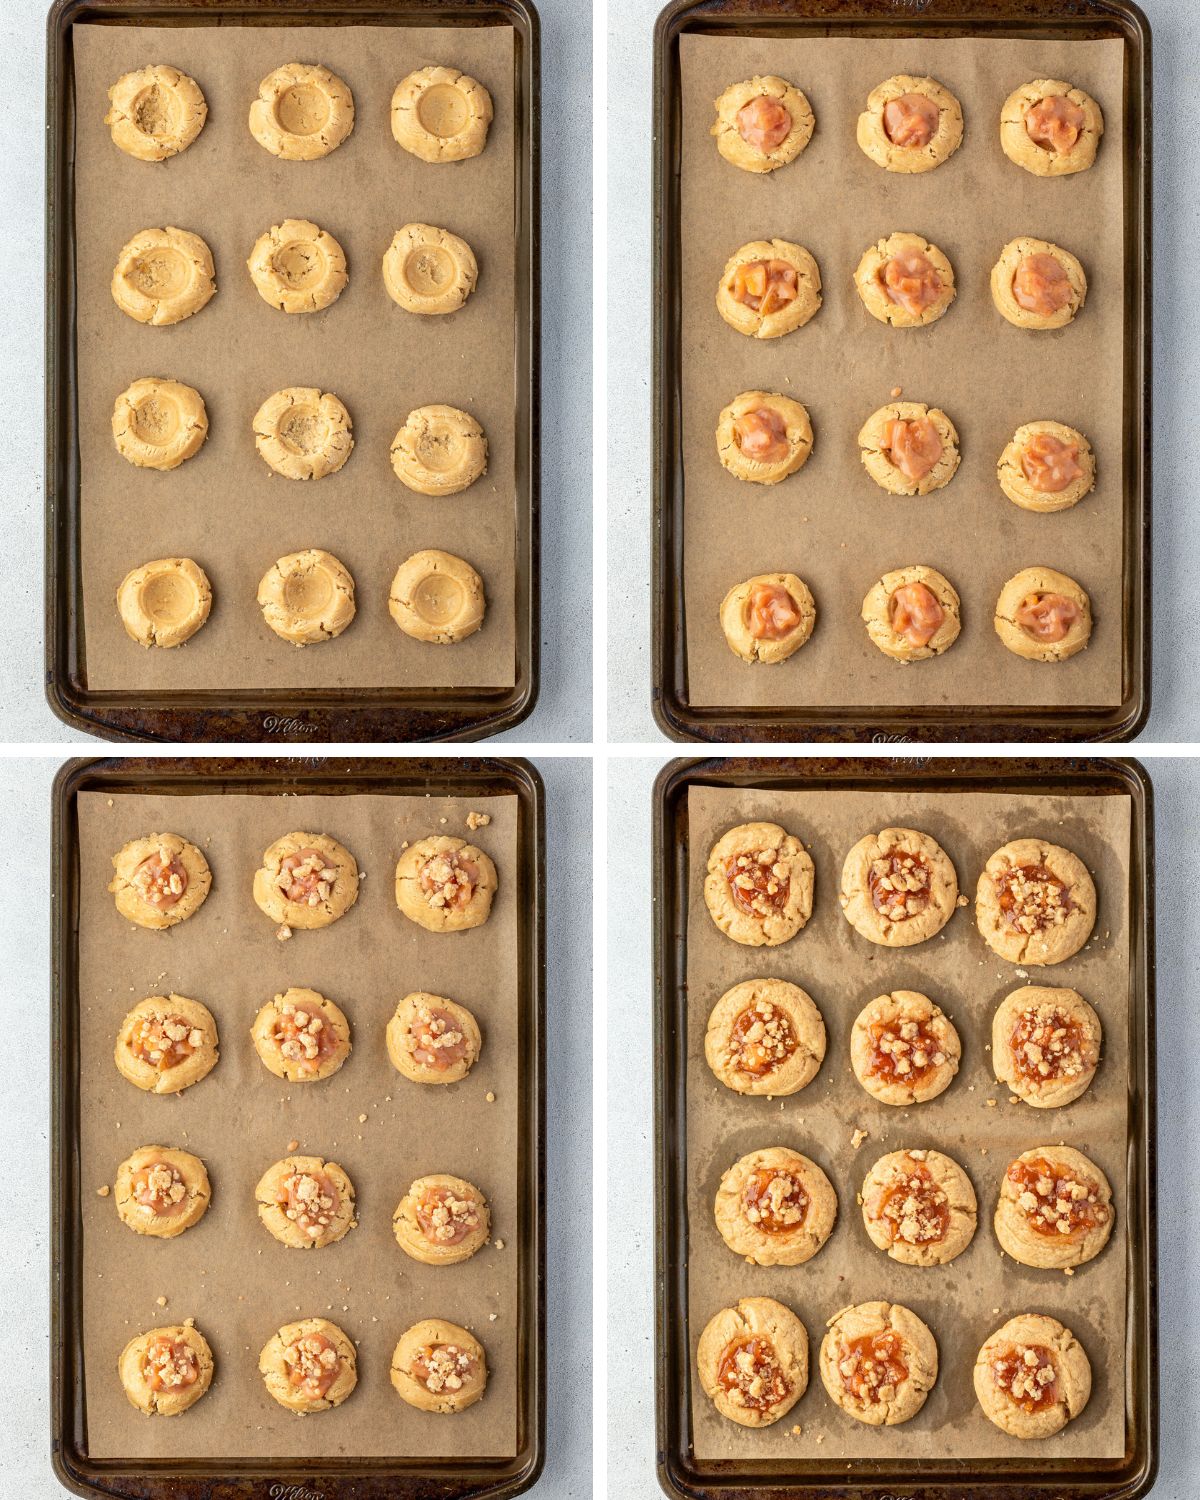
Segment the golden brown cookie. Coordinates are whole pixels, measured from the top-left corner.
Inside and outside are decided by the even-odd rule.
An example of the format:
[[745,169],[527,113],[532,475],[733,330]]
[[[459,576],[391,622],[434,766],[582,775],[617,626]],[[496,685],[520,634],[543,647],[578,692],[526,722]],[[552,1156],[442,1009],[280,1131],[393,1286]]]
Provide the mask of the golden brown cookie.
[[992,1031],[992,1065],[997,1079],[1027,1103],[1038,1108],[1057,1108],[1071,1103],[1088,1089],[1097,1070],[1102,1043],[1102,1029],[1099,1017],[1091,1005],[1074,989],[1024,986],[1011,992],[996,1010]]
[[265,623],[279,637],[299,647],[329,641],[342,634],[356,616],[354,579],[340,560],[324,550],[311,548],[278,559],[263,577],[258,586],[257,598]]
[[808,993],[790,982],[772,978],[747,980],[726,991],[710,1013],[705,1036],[705,1055],[709,1066],[720,1081],[740,1094],[782,1097],[798,1092],[813,1080],[820,1068],[826,1051],[826,1029],[820,1012]]
[[103,122],[111,128],[112,141],[127,155],[143,161],[162,161],[188,148],[200,133],[206,121],[207,107],[203,93],[194,79],[169,65],[156,64],[122,75],[108,91],[110,107]]
[[750,946],[775,946],[790,940],[804,927],[812,912],[814,869],[812,860],[798,838],[771,822],[756,822],[738,825],[725,833],[710,850],[704,887],[705,904],[717,927],[735,942]]
[[173,993],[168,996],[151,996],[137,1003],[122,1020],[113,1057],[121,1075],[142,1090],[159,1094],[175,1094],[205,1078],[219,1060],[217,1027],[211,1012],[202,1003]]
[[251,1037],[260,1060],[273,1075],[297,1084],[319,1081],[331,1076],[339,1070],[351,1052],[350,1028],[346,1016],[335,1003],[313,990],[291,987],[260,1008],[251,1030]]
[[352,92],[343,80],[322,65],[291,63],[274,70],[260,82],[258,97],[250,104],[249,129],[258,143],[275,156],[288,161],[311,161],[328,155],[348,137],[354,128],[355,114]]
[[206,1168],[200,1158],[188,1152],[159,1146],[140,1147],[118,1167],[113,1194],[118,1214],[122,1222],[138,1234],[159,1238],[174,1238],[201,1220],[209,1205],[211,1190]]
[[1054,1435],[1084,1410],[1090,1397],[1092,1376],[1088,1357],[1072,1333],[1053,1317],[1026,1313],[1007,1320],[981,1347],[974,1368],[974,1387],[981,1408],[990,1421],[1010,1435],[1022,1439],[1038,1439]]
[[400,1337],[392,1356],[390,1376],[394,1388],[406,1403],[422,1411],[441,1414],[456,1414],[482,1399],[486,1387],[488,1372],[484,1347],[467,1329],[439,1318],[430,1318],[413,1325]]
[[404,996],[386,1027],[386,1046],[391,1063],[403,1076],[416,1083],[440,1085],[458,1082],[466,1076],[480,1055],[482,1040],[477,1020],[466,1007],[450,999],[424,992],[417,992]]
[[860,1196],[864,1225],[872,1242],[900,1264],[927,1267],[950,1263],[968,1247],[978,1226],[976,1194],[967,1175],[954,1160],[936,1151],[912,1149],[892,1152],[880,1158],[867,1174]]
[[711,131],[722,157],[736,167],[752,173],[770,172],[793,161],[806,147],[813,133],[815,121],[809,101],[801,91],[785,80],[775,75],[753,77],[727,87],[715,102],[717,117]]
[[409,223],[396,232],[383,260],[383,276],[386,290],[394,302],[407,311],[423,315],[437,315],[451,313],[459,309],[475,289],[479,277],[475,254],[465,240],[445,229],[421,223]]
[[144,647],[172,648],[181,645],[198,632],[208,619],[212,600],[212,591],[207,575],[190,557],[151,560],[130,571],[119,585],[116,596],[117,607],[124,627],[130,638]]
[[718,456],[723,466],[738,479],[773,486],[803,467],[812,450],[813,436],[808,413],[803,405],[787,396],[760,391],[748,391],[740,394],[720,414],[716,434]]
[[851,1066],[860,1084],[876,1101],[901,1107],[926,1102],[945,1092],[957,1074],[962,1048],[957,1030],[937,1005],[921,992],[898,990],[876,997],[863,1008],[853,1024],[850,1043]]
[[489,1206],[482,1192],[472,1184],[458,1177],[446,1174],[430,1174],[415,1180],[397,1206],[393,1216],[393,1233],[400,1248],[413,1259],[423,1264],[436,1266],[458,1264],[472,1257],[488,1240],[491,1224]]
[[175,925],[194,915],[206,898],[211,887],[211,872],[203,854],[196,846],[176,833],[154,834],[133,840],[123,846],[111,861],[115,873],[107,889],[114,897],[119,915],[142,927],[158,930]]
[[396,625],[407,635],[419,641],[432,644],[456,644],[475,634],[484,622],[486,603],[483,581],[473,567],[461,558],[437,549],[426,549],[413,554],[401,564],[393,578],[389,593],[389,611]]
[[1090,95],[1062,80],[1039,79],[1021,86],[1007,97],[1001,111],[999,140],[1007,158],[1036,176],[1047,177],[1071,174],[1088,169],[1094,162],[1104,126],[1100,107]]
[[167,471],[175,469],[199,450],[207,437],[208,423],[205,403],[197,390],[175,380],[147,377],[136,380],[117,397],[113,410],[112,429],[114,443],[122,457],[136,467]]
[[110,290],[118,307],[135,321],[156,326],[169,326],[188,319],[206,306],[216,292],[215,273],[211,249],[199,235],[170,226],[141,230],[122,247],[113,273]]
[[137,1409],[148,1415],[173,1416],[185,1411],[201,1399],[211,1385],[214,1366],[212,1351],[205,1338],[189,1319],[183,1324],[155,1328],[138,1335],[126,1344],[118,1360],[118,1374],[127,1397]]
[[1002,1250],[1021,1264],[1039,1269],[1075,1268],[1095,1258],[1108,1242],[1115,1219],[1110,1184],[1101,1169],[1083,1153],[1064,1145],[1044,1145],[1025,1152],[1010,1163],[1003,1177],[994,1218],[994,1229]]
[[298,1414],[310,1414],[325,1411],[342,1404],[357,1385],[356,1350],[352,1341],[338,1326],[323,1318],[306,1318],[280,1328],[265,1345],[259,1356],[259,1370],[268,1393],[283,1407]]
[[1040,966],[1059,963],[1079,952],[1090,936],[1096,919],[1096,893],[1092,879],[1082,861],[1070,851],[1041,839],[1027,838],[1010,842],[993,853],[980,876],[976,892],[976,922],[987,945],[1004,960],[1016,964]]
[[476,79],[452,67],[428,66],[407,75],[395,88],[391,103],[391,127],[394,140],[409,153],[427,162],[451,162],[476,157],[483,151],[494,114],[490,92]]
[[1044,662],[1061,662],[1083,650],[1089,643],[1093,622],[1089,596],[1079,583],[1065,574],[1044,566],[1025,568],[1009,580],[1002,589],[995,608],[994,626],[1003,644],[1013,653],[1026,659]]
[[872,1426],[895,1425],[909,1420],[919,1412],[937,1378],[938,1357],[935,1339],[924,1322],[904,1306],[876,1300],[844,1308],[831,1319],[820,1349],[819,1368],[826,1391],[833,1402],[854,1419]]
[[717,309],[724,321],[737,331],[753,338],[768,339],[784,336],[807,323],[817,312],[821,303],[821,274],[811,253],[802,246],[782,239],[752,241],[740,247],[727,261],[716,292]]
[[704,1328],[697,1346],[697,1367],[700,1384],[721,1415],[744,1427],[765,1427],[781,1419],[803,1395],[808,1385],[808,1336],[802,1321],[787,1307],[771,1298],[749,1297],[719,1311]]
[[793,573],[782,572],[754,576],[734,586],[722,600],[719,617],[726,641],[732,651],[743,660],[753,664],[774,664],[786,660],[802,647],[810,637],[816,621],[816,606],[808,586]]
[[349,1177],[337,1163],[315,1156],[291,1156],[273,1164],[264,1174],[254,1190],[259,1219],[278,1242],[290,1248],[323,1248],[342,1239],[355,1224],[355,1192]]
[[862,463],[875,483],[890,493],[904,496],[925,495],[946,486],[957,471],[960,460],[957,431],[948,416],[938,408],[930,408],[923,403],[895,401],[877,410],[866,420],[857,437]]
[[795,1266],[807,1262],[823,1247],[834,1227],[838,1206],[835,1190],[823,1170],[809,1158],[786,1147],[772,1147],[748,1153],[723,1174],[716,1198],[714,1211],[717,1228],[729,1249],[753,1264]]
[[253,429],[257,452],[274,472],[288,479],[301,480],[319,479],[342,468],[353,449],[352,422],[347,409],[336,395],[313,388],[294,387],[275,392],[264,401],[254,416]]
[[914,564],[887,573],[872,586],[863,601],[861,615],[872,643],[887,656],[902,663],[928,659],[942,654],[957,640],[961,628],[959,595],[948,579],[936,569],[925,565]]
[[897,328],[908,328],[928,325],[940,319],[949,308],[956,295],[954,273],[950,262],[940,249],[920,235],[898,231],[872,245],[863,253],[855,273],[855,285],[865,308],[876,320]]
[[341,245],[332,235],[309,220],[287,219],[264,232],[254,244],[247,265],[259,295],[271,306],[288,314],[304,314],[323,310],[334,303],[348,284],[346,257]]
[[1035,512],[1048,513],[1072,508],[1096,486],[1095,456],[1086,437],[1076,429],[1052,420],[1040,420],[1020,425],[1002,454],[997,466],[998,481],[1006,496],[1018,506]]
[[395,901],[403,916],[434,933],[458,932],[480,926],[488,919],[498,883],[496,868],[486,853],[456,836],[437,835],[418,840],[402,852],[395,871]]
[[1071,322],[1084,304],[1087,292],[1087,279],[1081,263],[1072,253],[1052,243],[1028,236],[1021,236],[1006,244],[991,274],[991,292],[994,305],[1004,318],[1017,327],[1036,330],[1057,329]]
[[278,839],[264,851],[262,867],[254,873],[253,896],[256,905],[270,918],[291,928],[310,929],[325,927],[341,918],[356,902],[359,891],[358,865],[350,851],[328,835],[296,831]]
[[897,75],[878,85],[868,96],[865,110],[857,120],[857,144],[873,162],[894,173],[923,173],[938,167],[959,148],[964,130],[960,103],[948,89],[932,78]]
[[958,900],[958,882],[952,862],[932,837],[916,830],[892,827],[864,837],[849,851],[843,866],[840,897],[842,912],[857,932],[871,942],[888,947],[907,947],[927,940],[938,933],[954,913]]
[[392,467],[397,476],[411,491],[428,496],[452,495],[464,491],[487,471],[488,445],[482,427],[469,413],[451,406],[435,404],[418,408],[409,413],[404,424],[394,437],[391,448]]

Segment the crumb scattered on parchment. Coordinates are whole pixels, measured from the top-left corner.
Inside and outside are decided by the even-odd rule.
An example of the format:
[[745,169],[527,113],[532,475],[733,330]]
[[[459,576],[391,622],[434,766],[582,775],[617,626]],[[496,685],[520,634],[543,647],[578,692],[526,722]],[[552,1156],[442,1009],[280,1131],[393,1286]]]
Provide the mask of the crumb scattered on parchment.
[[195,1328],[195,1321],[194,1317],[189,1317],[184,1320],[184,1326],[190,1328]]
[[897,385],[892,388],[891,393],[892,398],[899,398],[902,394],[902,387]]
[[409,840],[404,840],[400,846],[402,851],[407,849],[409,846]]
[[165,1295],[161,1295],[156,1298],[156,1305],[165,1308],[168,1304],[168,1300]]
[[496,1239],[494,1242],[495,1248],[498,1250],[504,1250],[504,1241],[501,1239]]
[[292,934],[291,928],[286,924],[281,924],[277,930],[276,935],[277,939],[281,942],[285,941],[291,938]]
[[960,893],[957,899],[956,905],[959,907],[963,907],[967,905],[968,901],[966,896]]
[[444,816],[439,819],[439,823],[444,826],[448,821],[447,817]]
[[1068,1276],[1072,1276],[1075,1275],[1074,1268],[1069,1266],[1064,1268],[1064,1274]]
[[851,1144],[854,1150],[859,1149],[864,1140],[868,1139],[869,1131],[860,1128],[855,1130],[851,1138]]
[[489,1322],[496,1322],[498,1314],[494,1313],[490,1313],[489,1316]]
[[472,811],[467,814],[466,825],[469,831],[474,831],[481,827],[485,827],[489,825],[491,821],[491,815],[487,813],[481,813],[476,811]]
[[299,1147],[299,1140],[293,1139],[287,1143],[287,1149],[290,1153],[296,1151]]
[[101,1197],[107,1197],[110,1193],[110,1189],[109,1185],[105,1184],[97,1188],[97,1195]]
[[1015,1104],[1020,1102],[1018,1096],[1014,1094],[1010,1094],[1008,1101],[1011,1104]]
[[801,1425],[795,1423],[792,1427],[791,1431],[793,1435],[800,1435],[802,1431]]
[[368,1119],[367,1114],[363,1113],[359,1115],[358,1120],[359,1123],[366,1123]]
[[816,1443],[820,1444],[824,1439],[824,1434],[818,1434],[815,1439]]
[[996,1107],[998,1103],[997,1099],[993,1098],[987,1098],[986,1103],[987,1107],[992,1108]]
[[486,1094],[485,1097],[486,1102],[490,1103],[494,1103],[496,1098],[495,1093],[489,1090]]

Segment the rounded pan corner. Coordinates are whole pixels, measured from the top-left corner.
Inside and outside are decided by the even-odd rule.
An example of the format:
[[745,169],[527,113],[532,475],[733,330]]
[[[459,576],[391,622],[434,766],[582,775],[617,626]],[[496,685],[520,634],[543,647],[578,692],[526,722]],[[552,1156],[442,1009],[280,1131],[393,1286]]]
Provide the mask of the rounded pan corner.
[[60,1437],[53,1437],[51,1444],[50,1463],[54,1476],[65,1489],[85,1500],[101,1492],[72,1467],[72,1460],[78,1460],[78,1455],[72,1452],[68,1457],[65,1445]]

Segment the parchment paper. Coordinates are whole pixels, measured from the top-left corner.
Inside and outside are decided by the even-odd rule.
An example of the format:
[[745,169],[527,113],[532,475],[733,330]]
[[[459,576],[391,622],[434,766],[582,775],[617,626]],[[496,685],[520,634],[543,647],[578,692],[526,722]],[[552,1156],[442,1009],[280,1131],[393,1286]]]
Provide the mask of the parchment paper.
[[[75,26],[77,325],[86,682],[90,689],[428,687],[509,686],[515,681],[514,527],[517,498],[514,475],[515,163],[512,28],[125,26]],[[138,230],[168,223],[201,234],[214,253],[218,293],[202,312],[168,329],[139,325],[116,308],[108,288],[120,248]],[[480,79],[494,96],[495,116],[483,154],[458,164],[425,164],[396,145],[389,128],[391,91],[406,73],[433,62],[457,65]],[[314,163],[281,161],[259,146],[248,130],[248,111],[263,76],[290,61],[321,62],[345,79],[355,97],[354,133],[332,154]],[[108,88],[122,73],[153,62],[170,62],[197,78],[209,104],[208,122],[190,149],[162,164],[138,162],[116,149],[104,124]],[[357,619],[336,641],[300,650],[270,632],[256,603],[257,583],[277,557],[312,546],[330,551],[348,567],[357,585]],[[296,384],[337,393],[351,414],[356,448],[341,470],[318,481],[290,481],[274,474],[256,452],[251,421],[267,395]],[[440,548],[467,558],[484,580],[489,613],[479,634],[450,648],[427,645],[402,634],[387,612],[388,589],[399,563],[422,548]],[[288,217],[309,218],[338,238],[347,256],[350,283],[332,308],[310,315],[286,316],[261,299],[244,264],[258,235]],[[169,474],[133,468],[116,452],[110,431],[114,399],[135,377],[173,377],[197,388],[207,404],[210,432],[200,452]],[[412,494],[390,469],[389,445],[411,409],[433,402],[460,406],[481,421],[489,442],[489,472],[466,492],[443,500]],[[145,651],[126,636],[115,607],[116,586],[130,569],[153,558],[191,555],[208,573],[215,594],[209,623],[181,649]],[[395,231],[410,220],[446,227],[466,239],[479,260],[479,287],[460,311],[439,318],[409,314],[390,301],[382,282],[382,259]]]
[[[516,1450],[517,1182],[517,803],[515,798],[156,796],[84,793],[79,796],[83,1304],[87,1439],[92,1457],[514,1454]],[[251,898],[252,875],[267,844],[293,829],[328,833],[346,844],[367,873],[357,905],[336,925],[281,941]],[[487,924],[456,936],[429,934],[401,916],[393,900],[393,872],[402,844],[440,831],[474,839],[496,862],[500,887]],[[208,1077],[175,1097],[145,1094],[118,1075],[111,1056],[121,1019],[138,999],[172,990],[206,1003],[217,1021],[221,1059]],[[213,871],[213,890],[196,916],[160,934],[121,920],[107,891],[111,857],[129,838],[165,828],[201,846]],[[286,1249],[261,1226],[254,1204],[254,1184],[296,1139],[300,1152],[338,1161],[355,1184],[358,1225],[336,1244],[311,1252]],[[309,1315],[328,1317],[357,1342],[359,1384],[344,1405],[301,1421],[269,1397],[256,1368],[261,1348],[281,1325]],[[132,1233],[95,1189],[114,1182],[118,1163],[142,1144],[190,1149],[206,1163],[214,1195],[204,1219],[177,1239],[158,1241]],[[452,1418],[419,1412],[397,1397],[388,1376],[392,1350],[402,1331],[429,1315],[471,1328],[486,1348],[490,1377],[483,1401]],[[259,1006],[290,985],[315,988],[342,1006],[351,1025],[353,1052],[333,1078],[299,1087],[274,1078],[259,1060],[248,1035]],[[467,1263],[427,1268],[402,1253],[392,1236],[391,1215],[412,1180],[431,1171],[457,1174],[481,1187],[492,1207],[494,1240]],[[127,1401],[116,1374],[117,1355],[134,1334],[191,1316],[214,1349],[215,1377],[209,1393],[178,1420],[147,1419]],[[458,1085],[425,1088],[401,1078],[387,1059],[384,1030],[401,996],[421,988],[459,1000],[477,1016],[484,1039],[480,1061]],[[464,822],[471,807],[491,812],[491,825],[469,835]]]
[[[776,792],[692,787],[689,792],[688,1043],[689,1308],[694,1445],[698,1458],[857,1459],[879,1457],[1111,1457],[1124,1452],[1125,1180],[1127,1062],[1129,801],[1125,797],[1063,798],[976,793],[925,795],[887,792]],[[1093,874],[1099,898],[1095,936],[1075,958],[1050,968],[1023,970],[996,959],[977,932],[973,916],[974,885],[988,856],[1003,843],[1021,836],[1044,836],[1077,852]],[[1001,1178],[1010,1161],[1026,1149],[1059,1142],[1075,1145],[1100,1165],[1113,1187],[1117,1220],[1107,1248],[1073,1275],[1022,1267],[1000,1252],[991,1225]],[[845,1305],[877,1299],[903,1303],[929,1325],[940,1351],[938,1380],[918,1416],[894,1428],[871,1429],[838,1410],[824,1391],[816,1361],[826,1324]],[[760,975],[792,980],[813,995],[828,1029],[822,1070],[807,1088],[780,1101],[739,1096],[718,1082],[704,1061],[703,1040],[710,1009],[729,986]],[[743,1429],[719,1416],[695,1378],[695,1350],[704,1325],[717,1310],[751,1294],[773,1297],[795,1310],[810,1337],[810,1387],[790,1413],[766,1430]],[[1026,1310],[1054,1315],[1075,1333],[1092,1361],[1093,1385],[1089,1406],[1057,1437],[1036,1446],[1005,1435],[981,1414],[973,1391],[972,1370],[980,1345],[1008,1318]],[[727,1249],[714,1224],[713,1205],[721,1175],[744,1153],[776,1144],[794,1147],[820,1164],[837,1190],[840,1211],[831,1238],[809,1263],[795,1268],[750,1266]],[[957,911],[938,937],[905,950],[884,949],[856,935],[836,901],[844,856],[862,835],[893,824],[916,827],[938,839],[972,904]],[[814,914],[799,936],[779,948],[752,950],[724,938],[707,913],[701,888],[709,849],[728,827],[759,818],[777,821],[804,841],[816,866]],[[1096,1007],[1104,1030],[1102,1063],[1091,1087],[1070,1107],[1041,1111],[1010,1099],[991,1071],[991,1019],[1003,997],[1023,983],[1074,987]],[[903,1267],[872,1246],[856,1198],[872,1165],[889,1151],[938,1148],[963,1166],[977,1191],[979,1224],[968,1250],[943,1268]],[[908,1109],[877,1104],[858,1083],[848,1061],[852,1021],[869,999],[902,987],[926,992],[950,1016],[962,1040],[962,1065],[951,1087],[936,1099]],[[856,1151],[851,1137],[858,1128],[869,1132]]]
[[[682,382],[688,697],[695,705],[1113,705],[1121,700],[1122,594],[1123,54],[1121,41],[756,39],[682,36]],[[777,340],[743,337],[721,321],[713,300],[725,261],[743,242],[773,236],[806,245],[821,268],[823,306],[807,326]],[[965,120],[963,144],[949,161],[928,174],[888,174],[855,144],[855,123],[873,86],[898,73],[932,74],[960,98]],[[1090,171],[1054,180],[1036,178],[1003,157],[998,126],[1001,104],[1015,86],[1042,77],[1067,78],[1099,100],[1107,128]],[[805,91],[816,114],[816,134],[797,161],[771,174],[747,174],[721,159],[710,136],[715,99],[728,85],[758,73],[779,73]],[[925,498],[888,497],[862,467],[855,435],[898,385],[906,399],[944,408],[959,433],[962,464],[948,486]],[[913,562],[931,565],[947,575],[962,597],[962,634],[944,657],[901,667],[871,644],[859,615],[863,598],[882,573]],[[1002,646],[991,621],[1002,584],[1023,567],[1048,564],[1077,579],[1090,595],[1096,620],[1090,648],[1061,666],[1022,661]],[[947,253],[955,272],[957,298],[943,318],[925,329],[892,330],[866,313],[851,280],[863,250],[898,229],[922,234]],[[814,430],[813,454],[800,473],[771,488],[739,482],[718,463],[714,433],[721,408],[747,388],[783,392],[807,405]],[[1072,511],[1051,515],[1028,513],[1005,498],[994,473],[1000,454],[1021,422],[1057,419],[1086,433],[1097,455],[1098,487]],[[1054,332],[1019,331],[995,312],[987,283],[1003,244],[1022,233],[1050,240],[1077,253],[1089,279],[1088,301],[1072,325]],[[815,633],[799,654],[776,668],[752,667],[732,655],[718,626],[718,606],[729,587],[758,572],[792,570],[810,585],[818,608]]]

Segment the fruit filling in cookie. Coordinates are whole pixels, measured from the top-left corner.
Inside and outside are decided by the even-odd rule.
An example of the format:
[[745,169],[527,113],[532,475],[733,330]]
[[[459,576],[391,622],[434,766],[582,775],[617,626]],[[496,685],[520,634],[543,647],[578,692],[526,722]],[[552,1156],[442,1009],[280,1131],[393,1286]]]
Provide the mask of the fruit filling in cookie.
[[928,863],[921,855],[894,848],[872,861],[868,877],[869,891],[874,908],[889,921],[900,922],[923,912],[931,899],[931,871]]
[[177,856],[164,861],[161,854],[156,852],[141,862],[133,873],[132,882],[142,899],[156,908],[169,909],[175,906],[186,892],[188,884],[187,870]]
[[773,407],[761,406],[745,412],[734,420],[734,438],[740,452],[749,459],[763,463],[775,463],[787,457],[791,449],[786,434],[785,418]]
[[181,1016],[147,1016],[140,1019],[129,1038],[130,1049],[138,1059],[161,1071],[177,1066],[202,1045],[203,1037],[201,1030],[190,1026]]
[[1030,1415],[1042,1411],[1059,1401],[1056,1367],[1051,1352],[1042,1345],[1013,1345],[998,1352],[991,1365],[991,1375],[998,1389]]
[[733,299],[765,317],[789,305],[798,295],[798,279],[795,267],[782,259],[750,261],[737,266],[728,284]]
[[1044,865],[1020,865],[1005,870],[995,878],[999,906],[1010,926],[1029,934],[1054,926],[1062,925],[1074,907],[1065,883]]
[[187,1208],[187,1188],[178,1169],[164,1162],[153,1162],[132,1175],[131,1192],[136,1202],[150,1214],[156,1217],[173,1217]]
[[470,1198],[463,1197],[448,1187],[431,1187],[424,1192],[415,1205],[416,1217],[426,1237],[433,1245],[456,1246],[479,1228],[480,1220],[478,1204]]
[[338,1374],[338,1354],[336,1348],[323,1334],[314,1332],[298,1338],[284,1349],[284,1358],[289,1384],[310,1400],[322,1400]]
[[783,1402],[790,1395],[791,1387],[781,1367],[773,1344],[766,1337],[753,1336],[732,1340],[723,1351],[718,1364],[717,1381],[734,1405],[761,1411]]
[[271,1033],[271,1038],[284,1058],[308,1071],[318,1071],[331,1054],[337,1050],[339,1043],[336,1033],[325,1022],[322,1016],[285,999],[281,1005]]
[[1033,1083],[1056,1082],[1077,1077],[1085,1070],[1084,1051],[1087,1040],[1084,1027],[1079,1019],[1056,1012],[1048,1016],[1034,1007],[1029,1007],[1019,1017],[1010,1036],[1010,1047],[1013,1067],[1018,1074]]
[[287,900],[298,905],[316,906],[328,899],[337,875],[336,869],[328,865],[326,857],[316,849],[302,849],[285,857],[281,862],[277,884]]
[[326,1173],[294,1172],[287,1176],[281,1184],[276,1201],[288,1219],[294,1222],[302,1232],[315,1239],[328,1229],[339,1207],[339,1193]]
[[760,851],[741,853],[726,860],[724,872],[733,900],[738,909],[750,916],[763,917],[782,910],[787,903],[790,881],[787,865],[778,860],[778,850],[773,848]]
[[747,603],[746,622],[750,633],[756,640],[779,640],[790,634],[801,622],[802,616],[793,598],[786,588],[774,583],[757,583],[752,589]]
[[1066,270],[1056,257],[1045,253],[1035,253],[1023,257],[1018,264],[1012,278],[1013,296],[1020,307],[1039,316],[1051,316],[1071,301],[1072,291]]
[[754,1227],[770,1234],[792,1231],[800,1226],[806,1218],[810,1201],[801,1182],[789,1172],[768,1168],[759,1168],[748,1175],[743,1192],[743,1207],[746,1218]]
[[926,416],[910,419],[891,419],[885,424],[879,445],[891,463],[909,479],[919,481],[931,472],[943,455],[943,444],[935,424]]
[[760,1077],[772,1071],[790,1058],[796,1050],[797,1038],[787,1014],[767,1001],[757,1001],[738,1014],[730,1031],[729,1046],[730,1061],[737,1070]]
[[420,870],[419,881],[423,893],[432,907],[458,909],[467,905],[472,899],[479,876],[479,866],[456,849],[437,853],[424,862]]
[[158,1336],[148,1341],[143,1360],[143,1376],[148,1387],[155,1392],[182,1390],[194,1385],[199,1377],[199,1367],[195,1352],[187,1343],[164,1336]]
[[1111,1210],[1100,1201],[1099,1187],[1096,1183],[1041,1158],[1029,1161],[1019,1160],[1012,1163],[1005,1175],[1018,1191],[1016,1202],[1033,1229],[1045,1235],[1079,1237],[1107,1223]]
[[925,1021],[909,1020],[873,1021],[869,1027],[871,1046],[870,1060],[867,1071],[870,1076],[919,1086],[929,1074],[944,1064],[946,1057],[932,1025]]
[[943,290],[941,278],[929,258],[920,251],[911,250],[894,255],[886,261],[880,272],[880,282],[889,301],[904,308],[910,314],[917,315],[938,300]]
[[884,131],[892,145],[908,148],[922,148],[929,144],[938,128],[941,109],[927,95],[916,93],[907,93],[887,102],[883,112]]
[[945,612],[933,592],[922,582],[913,582],[904,585],[894,591],[889,598],[888,617],[892,630],[916,647],[926,646],[940,628],[945,618]]
[[864,1406],[892,1398],[897,1387],[909,1374],[903,1341],[891,1330],[880,1333],[866,1334],[845,1343],[841,1349],[838,1370],[845,1390],[858,1404]]
[[876,1215],[884,1227],[892,1244],[899,1241],[916,1246],[938,1243],[945,1239],[950,1223],[950,1210],[947,1194],[938,1186],[929,1170],[915,1153],[906,1156],[903,1170],[879,1199]]
[[1026,633],[1038,641],[1053,643],[1064,639],[1080,616],[1080,609],[1075,601],[1059,593],[1053,592],[1039,592],[1027,596],[1016,611],[1015,621]]
[[792,116],[786,107],[776,99],[766,95],[760,95],[751,99],[737,111],[737,130],[744,142],[763,153],[771,152],[784,141],[790,133],[793,125]]
[[452,1343],[424,1346],[412,1360],[411,1373],[432,1395],[446,1391],[457,1392],[477,1371],[477,1361],[469,1352]]
[[1083,476],[1083,470],[1078,462],[1079,446],[1076,442],[1065,442],[1051,433],[1035,433],[1021,452],[1021,468],[1026,479],[1032,488],[1040,493],[1059,493]]
[[439,1008],[423,1007],[417,1013],[411,1027],[411,1035],[415,1044],[412,1051],[413,1060],[424,1066],[444,1071],[460,1061],[468,1053],[468,1040],[451,1014]]
[[1083,110],[1068,98],[1061,95],[1049,95],[1039,100],[1026,111],[1024,117],[1026,131],[1033,142],[1044,149],[1063,155],[1072,150],[1079,138],[1085,119]]

